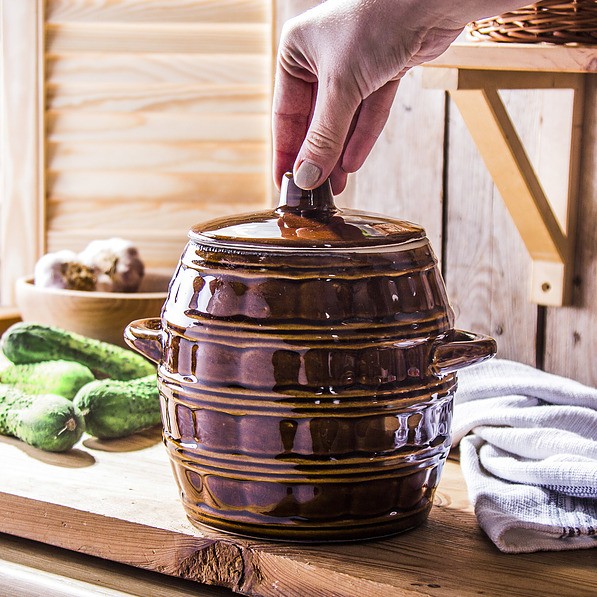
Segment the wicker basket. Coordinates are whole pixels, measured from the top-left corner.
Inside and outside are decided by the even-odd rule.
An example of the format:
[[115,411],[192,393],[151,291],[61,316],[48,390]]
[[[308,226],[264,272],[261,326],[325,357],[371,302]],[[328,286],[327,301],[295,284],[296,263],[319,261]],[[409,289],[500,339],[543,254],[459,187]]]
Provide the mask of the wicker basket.
[[559,44],[577,43],[586,44],[597,44],[597,0],[578,0],[570,2],[563,2],[559,0],[542,0],[526,7],[494,17],[473,22],[468,25],[468,31],[471,37],[478,40],[491,41],[524,43],[547,42]]

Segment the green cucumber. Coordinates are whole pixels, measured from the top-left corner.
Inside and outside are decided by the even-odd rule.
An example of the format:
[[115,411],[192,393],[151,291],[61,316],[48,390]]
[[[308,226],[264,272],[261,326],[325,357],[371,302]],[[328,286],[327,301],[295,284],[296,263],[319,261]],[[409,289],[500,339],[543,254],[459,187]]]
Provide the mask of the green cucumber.
[[0,384],[0,434],[14,436],[26,443],[46,451],[59,452],[65,451],[73,447],[82,436],[84,429],[84,421],[82,415],[72,402],[62,396],[49,394],[29,395],[12,386]]
[[30,363],[54,360],[65,360],[78,362],[88,367],[99,377],[106,377],[119,380],[131,380],[155,373],[155,366],[133,351],[56,327],[26,322],[19,322],[9,327],[2,336],[0,346],[7,359],[16,364]]
[[95,379],[93,374],[89,368],[79,363],[72,361],[58,360],[60,361],[48,361],[36,363],[18,364],[10,364],[0,372],[0,383],[11,385],[28,394],[56,394],[72,400],[80,388]]
[[94,381],[81,388],[72,403],[83,413],[87,432],[100,439],[107,439],[124,437],[147,428],[160,424],[161,418],[159,394],[156,374],[126,382],[107,379]]

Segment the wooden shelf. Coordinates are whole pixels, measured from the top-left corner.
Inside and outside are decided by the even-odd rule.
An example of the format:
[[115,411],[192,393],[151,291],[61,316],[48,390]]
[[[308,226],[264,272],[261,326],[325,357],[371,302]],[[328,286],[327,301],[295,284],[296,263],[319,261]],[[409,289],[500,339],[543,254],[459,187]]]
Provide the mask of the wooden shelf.
[[[443,56],[426,65],[423,82],[425,87],[447,90],[456,104],[519,231],[533,262],[530,287],[531,300],[541,305],[560,306],[570,303],[574,260],[574,239],[583,125],[585,77],[597,73],[597,47],[571,47],[548,45],[481,43],[454,43]],[[570,89],[571,95],[562,99],[553,123],[559,130],[557,141],[546,156],[543,166],[545,176],[534,168],[498,93],[500,89]]]
[[428,67],[493,70],[504,71],[522,71],[572,73],[597,73],[597,46],[560,46],[545,44],[528,44],[481,42],[470,42],[468,43],[455,43],[441,56],[424,66]]

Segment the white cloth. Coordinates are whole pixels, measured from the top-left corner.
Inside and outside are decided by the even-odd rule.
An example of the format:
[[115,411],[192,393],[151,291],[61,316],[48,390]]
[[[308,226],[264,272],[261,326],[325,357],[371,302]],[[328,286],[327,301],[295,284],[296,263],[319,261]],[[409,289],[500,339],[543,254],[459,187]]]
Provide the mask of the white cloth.
[[459,372],[459,382],[456,394],[453,425],[453,444],[460,443],[461,466],[479,524],[501,551],[515,553],[597,547],[597,389],[511,361],[495,359]]

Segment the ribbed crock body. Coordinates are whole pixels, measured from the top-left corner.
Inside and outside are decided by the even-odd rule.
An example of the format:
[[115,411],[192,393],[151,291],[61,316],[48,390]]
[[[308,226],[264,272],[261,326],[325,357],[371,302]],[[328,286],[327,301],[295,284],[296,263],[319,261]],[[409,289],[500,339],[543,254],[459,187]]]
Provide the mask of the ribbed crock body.
[[432,346],[453,328],[453,317],[434,255],[426,238],[403,246],[347,251],[240,250],[189,242],[174,277],[163,313],[164,353],[159,372],[166,444],[188,516],[193,522],[252,536],[297,541],[346,540],[388,535],[420,524],[427,516],[449,447],[455,373],[438,378],[428,370]]

